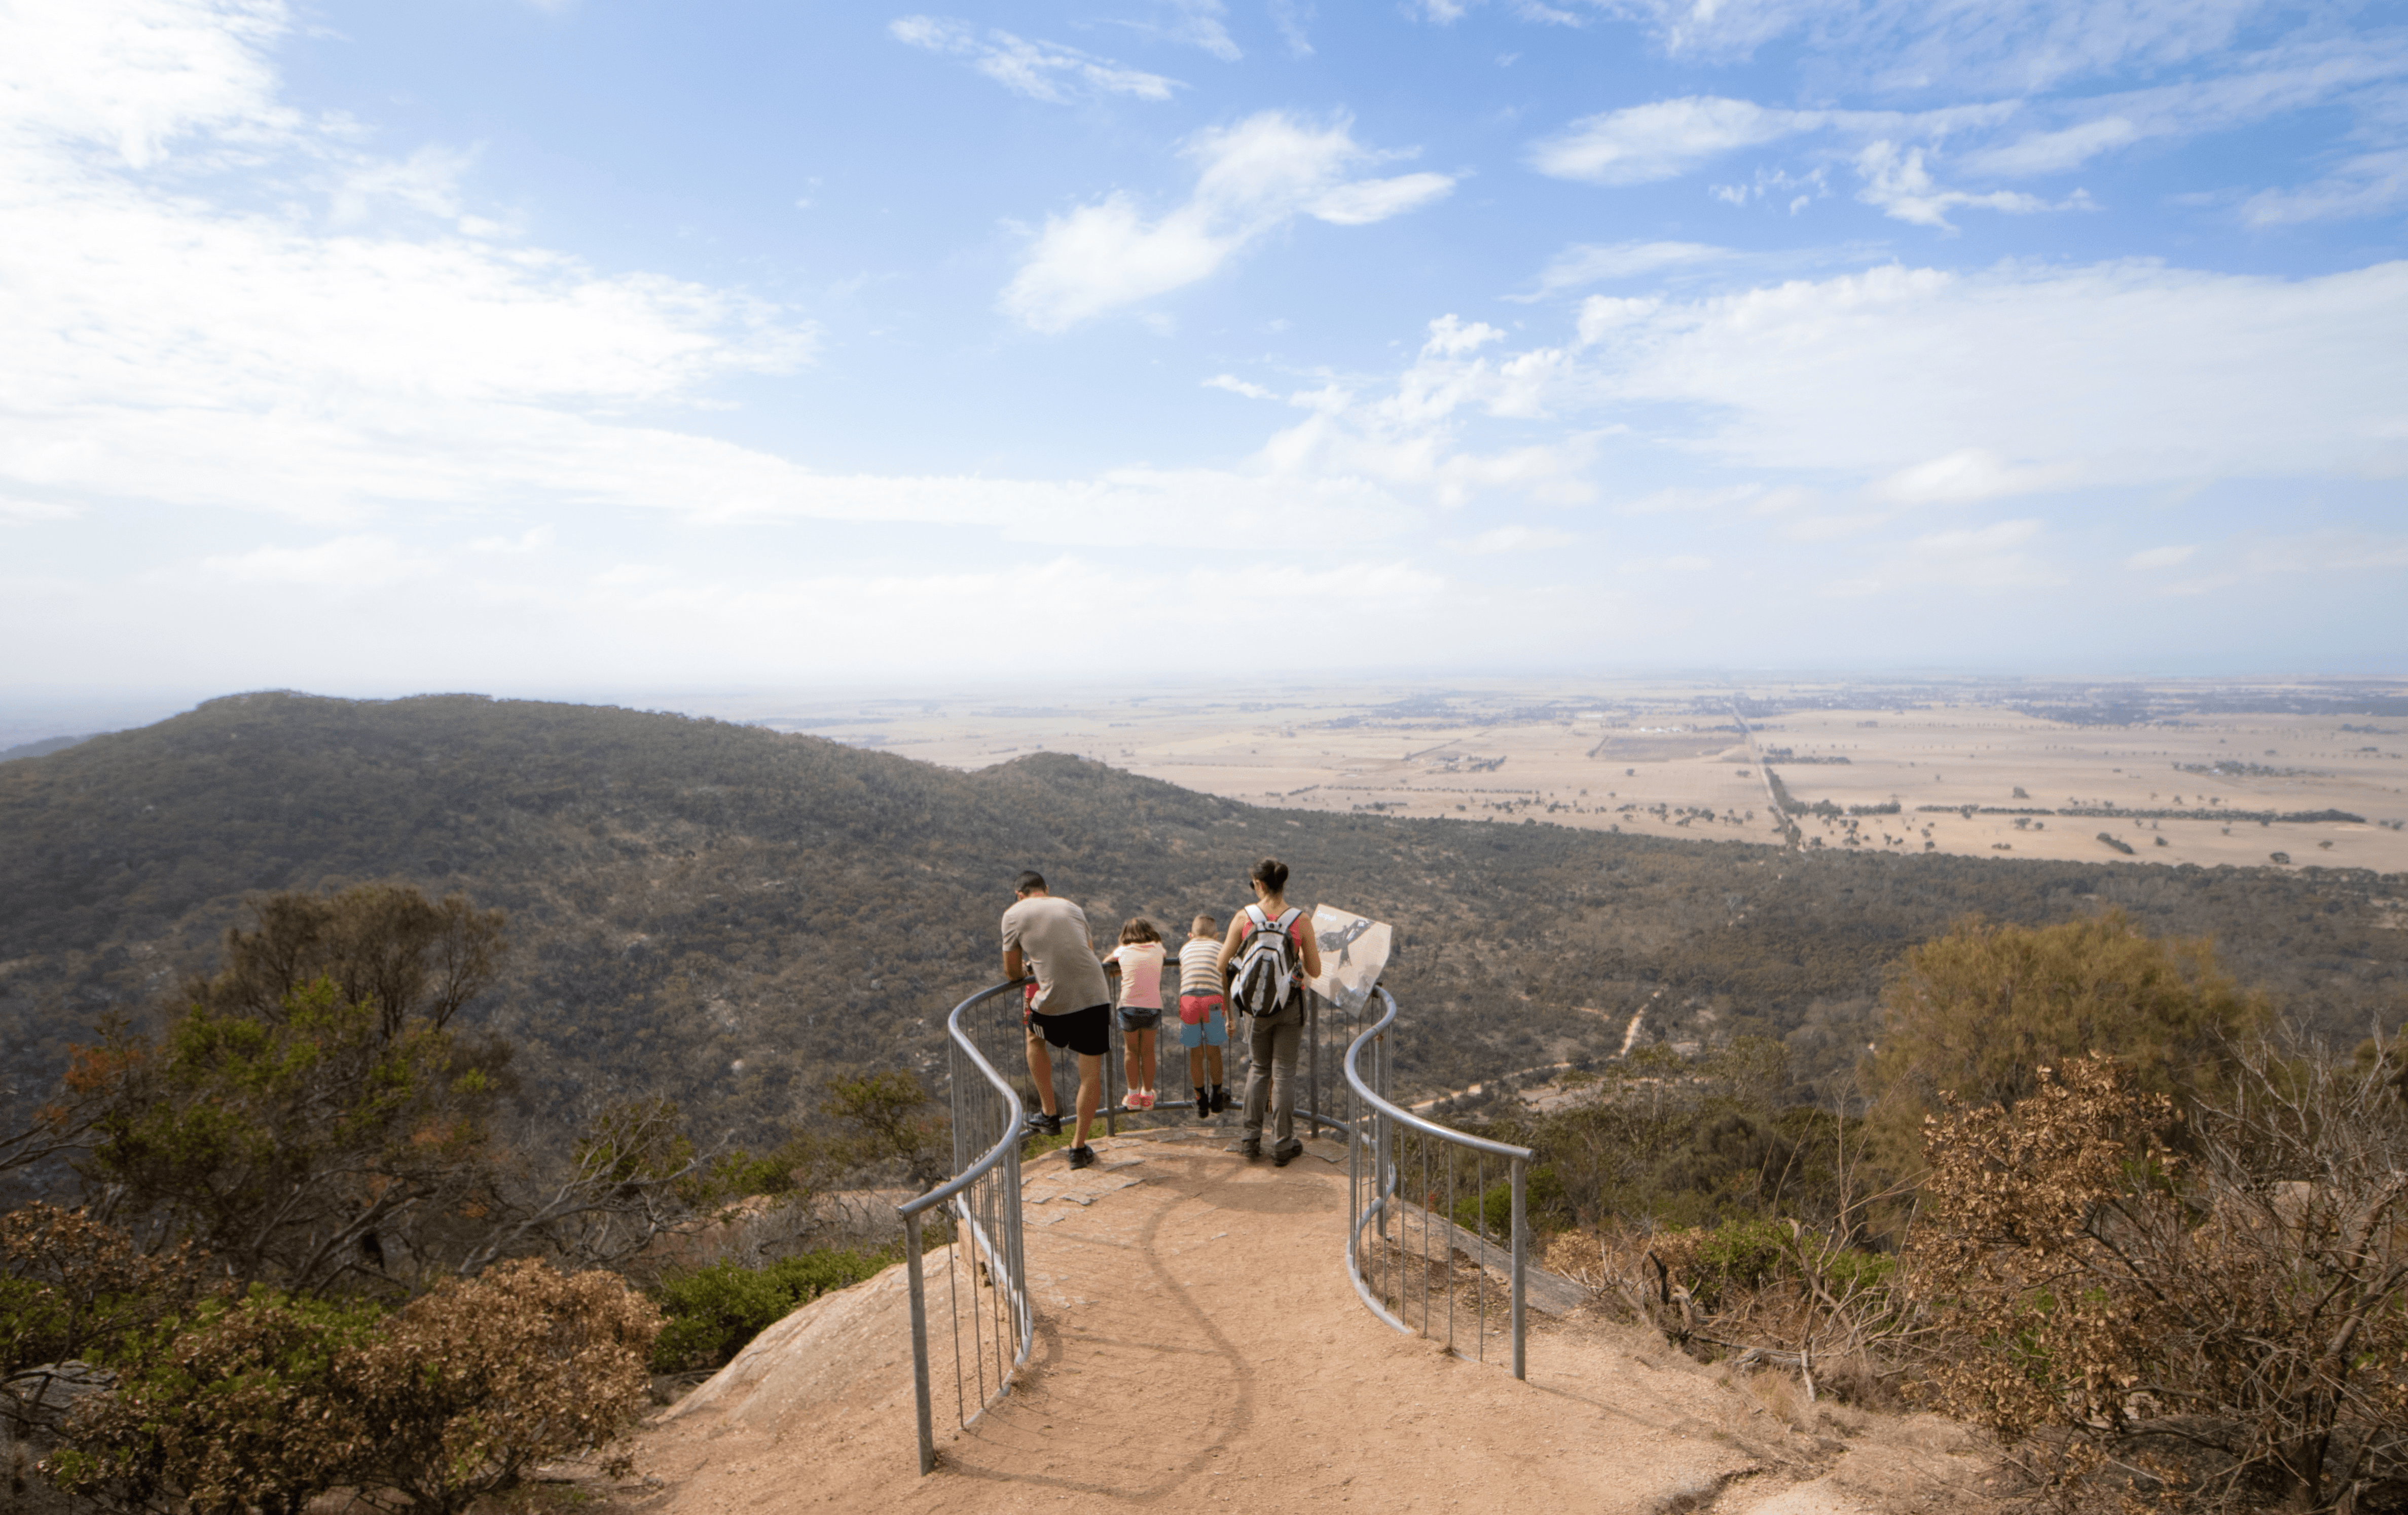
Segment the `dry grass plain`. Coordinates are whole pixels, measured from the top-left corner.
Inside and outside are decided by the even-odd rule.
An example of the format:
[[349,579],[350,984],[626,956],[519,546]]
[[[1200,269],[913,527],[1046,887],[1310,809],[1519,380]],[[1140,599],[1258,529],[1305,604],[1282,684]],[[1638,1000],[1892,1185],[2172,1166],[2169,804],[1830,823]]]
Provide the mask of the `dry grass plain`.
[[[2408,871],[2408,681],[2076,685],[1998,680],[1910,684],[1524,679],[1439,686],[1390,684],[1058,693],[1040,703],[994,695],[787,705],[754,721],[968,769],[1041,750],[1070,752],[1192,789],[1263,806],[1515,823],[1525,821],[1685,839],[1781,842],[1766,764],[1799,803],[1897,812],[1800,816],[1801,846],[2177,865],[2304,865]],[[2340,810],[2358,821],[2256,819]]]

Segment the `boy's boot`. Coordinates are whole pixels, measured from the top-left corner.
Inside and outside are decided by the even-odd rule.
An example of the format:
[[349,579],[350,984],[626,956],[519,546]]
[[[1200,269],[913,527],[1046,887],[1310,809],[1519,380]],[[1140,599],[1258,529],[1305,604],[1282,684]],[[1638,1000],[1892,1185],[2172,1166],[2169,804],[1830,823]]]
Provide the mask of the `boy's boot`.
[[1228,1105],[1228,1097],[1225,1087],[1219,1083],[1214,1083],[1211,1088],[1211,1108],[1213,1114],[1225,1111]]
[[1196,1107],[1199,1119],[1209,1119],[1211,1112],[1211,1105],[1207,1090],[1201,1086],[1196,1086]]

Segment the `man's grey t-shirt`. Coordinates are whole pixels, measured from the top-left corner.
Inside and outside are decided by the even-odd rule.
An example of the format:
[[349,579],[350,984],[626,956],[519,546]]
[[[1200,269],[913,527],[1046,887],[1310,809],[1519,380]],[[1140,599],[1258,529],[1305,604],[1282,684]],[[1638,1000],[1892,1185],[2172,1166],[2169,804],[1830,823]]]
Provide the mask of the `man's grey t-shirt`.
[[1093,950],[1084,911],[1069,901],[1047,895],[1036,895],[1017,902],[1002,916],[1002,937],[1005,950],[1019,947],[1040,989],[1033,1009],[1042,1015],[1062,1014],[1108,1004],[1111,997],[1103,968]]

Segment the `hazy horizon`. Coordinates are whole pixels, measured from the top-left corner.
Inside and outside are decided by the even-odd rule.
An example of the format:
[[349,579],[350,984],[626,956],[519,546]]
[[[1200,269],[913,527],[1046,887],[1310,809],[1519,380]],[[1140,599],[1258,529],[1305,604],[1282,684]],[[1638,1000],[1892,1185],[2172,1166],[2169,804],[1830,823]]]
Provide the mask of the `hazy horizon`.
[[0,750],[62,736],[83,736],[153,724],[212,700],[245,693],[285,692],[333,698],[381,701],[446,693],[604,706],[766,724],[840,705],[849,707],[970,700],[997,705],[1086,706],[1135,698],[1203,701],[1267,696],[1297,699],[1326,693],[1388,690],[1400,698],[1452,695],[1475,698],[1508,691],[1585,685],[1605,695],[1638,688],[1715,687],[1767,699],[1800,688],[1854,688],[1869,693],[1944,686],[2002,697],[2142,686],[2205,691],[2374,686],[2386,699],[2408,699],[2408,674],[2288,673],[2194,677],[2137,673],[2004,673],[1962,669],[1830,670],[1813,669],[1589,670],[1478,671],[1223,679],[1106,680],[1073,677],[1057,683],[882,679],[782,688],[696,690],[561,688],[224,689],[205,693],[136,692],[76,696],[0,687]]

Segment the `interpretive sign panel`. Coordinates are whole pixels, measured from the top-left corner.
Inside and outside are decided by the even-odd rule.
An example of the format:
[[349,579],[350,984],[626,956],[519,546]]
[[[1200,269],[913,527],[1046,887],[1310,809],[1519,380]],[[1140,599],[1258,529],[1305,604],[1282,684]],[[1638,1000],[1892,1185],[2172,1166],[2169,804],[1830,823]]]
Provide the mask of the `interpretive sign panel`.
[[1394,933],[1390,926],[1324,904],[1315,907],[1312,921],[1322,960],[1323,976],[1311,981],[1314,991],[1349,1012],[1359,1009],[1377,982],[1390,954]]

